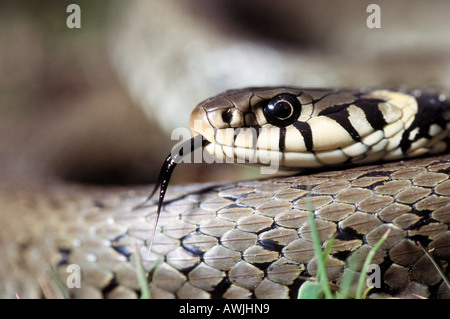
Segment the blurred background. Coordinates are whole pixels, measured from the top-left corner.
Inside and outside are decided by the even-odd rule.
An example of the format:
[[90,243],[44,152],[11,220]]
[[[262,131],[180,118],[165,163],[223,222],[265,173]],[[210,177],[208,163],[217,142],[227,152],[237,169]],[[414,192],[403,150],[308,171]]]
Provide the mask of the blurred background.
[[[403,85],[414,87],[450,87],[450,1],[421,1],[277,0],[150,0],[114,1],[110,0],[72,1],[51,0],[29,1],[1,1],[0,6],[0,184],[13,183],[22,187],[52,184],[55,180],[93,185],[115,185],[148,184],[156,178],[161,164],[177,140],[170,140],[173,128],[188,127],[190,111],[202,100],[227,89],[247,86],[286,85],[309,87],[393,87]],[[174,183],[245,179],[256,175],[258,171],[239,169],[224,164],[206,165],[179,165],[173,177]],[[67,5],[77,3],[81,9],[81,29],[69,29],[66,24]],[[371,13],[366,12],[369,3],[377,3],[381,9],[381,29],[370,29],[365,22]]]

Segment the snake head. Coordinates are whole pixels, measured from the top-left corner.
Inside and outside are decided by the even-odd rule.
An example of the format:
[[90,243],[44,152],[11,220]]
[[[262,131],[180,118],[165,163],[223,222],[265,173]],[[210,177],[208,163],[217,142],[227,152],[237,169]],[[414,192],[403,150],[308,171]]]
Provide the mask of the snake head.
[[201,135],[210,143],[204,148],[209,154],[221,160],[261,165],[268,165],[275,160],[281,168],[304,168],[351,163],[373,162],[387,156],[393,157],[401,153],[400,144],[403,132],[412,122],[417,111],[417,101],[407,94],[382,90],[368,92],[343,90],[289,88],[272,88],[250,88],[238,90],[230,90],[202,102],[192,112],[190,122],[191,130],[194,136]]
[[[202,148],[211,155],[221,160],[230,159],[234,162],[274,166],[289,169],[372,162],[382,159],[388,160],[421,155],[427,153],[438,153],[447,147],[443,140],[450,129],[443,114],[449,114],[450,106],[447,99],[437,98],[433,95],[415,96],[410,94],[385,90],[361,91],[316,89],[283,88],[251,88],[227,91],[200,103],[192,112],[190,122],[193,138],[176,147],[163,164],[158,181],[146,202],[160,189],[156,220],[149,248],[152,243],[165,194],[173,170],[183,157],[197,149]],[[427,115],[416,116],[423,112]]]

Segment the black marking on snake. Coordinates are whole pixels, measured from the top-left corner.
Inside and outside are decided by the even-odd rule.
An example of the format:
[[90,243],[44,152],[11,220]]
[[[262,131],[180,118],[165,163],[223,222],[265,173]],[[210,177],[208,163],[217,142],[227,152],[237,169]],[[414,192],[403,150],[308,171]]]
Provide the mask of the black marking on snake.
[[[380,283],[380,287],[378,288],[374,287],[371,291],[375,293],[379,292],[391,294],[389,295],[396,295],[396,290],[387,285],[384,279],[379,282]],[[383,261],[382,262],[378,264],[380,270],[381,276],[381,278],[385,278],[386,271],[391,267],[393,263],[391,259],[387,256],[385,256]],[[397,292],[397,293],[401,291],[402,290],[398,291]]]
[[271,239],[267,239],[263,240],[259,240],[256,244],[263,247],[267,250],[277,252],[281,251],[281,249],[285,246],[278,244],[275,240]]
[[418,234],[412,236],[408,236],[406,237],[414,242],[420,242],[424,247],[428,247],[429,245],[432,241],[432,239],[431,239],[426,236]]
[[195,255],[200,257],[203,256],[204,253],[199,247],[194,244],[196,243],[190,243],[188,242],[190,238],[191,238],[194,236],[200,236],[204,235],[204,234],[197,230],[192,232],[186,236],[180,238],[181,244],[182,242],[182,247],[184,248]]
[[[400,144],[401,150],[405,153],[410,148],[412,143],[422,138],[433,138],[429,134],[429,129],[432,124],[436,124],[443,128],[445,128],[447,121],[443,115],[450,110],[450,103],[446,100],[441,102],[436,94],[422,94],[421,96],[415,97],[418,104],[418,110],[411,125],[404,131]],[[409,139],[411,132],[418,127],[420,131],[414,136],[413,141]]]
[[232,120],[233,113],[232,110],[234,110],[230,108],[230,109],[225,110],[227,111],[222,112],[222,118],[223,122],[228,123],[230,123]]
[[373,98],[359,98],[352,103],[358,107],[364,112],[366,120],[367,120],[374,130],[381,130],[387,123],[383,115],[378,106],[381,103],[387,102],[385,100]]
[[[302,190],[306,190],[309,191],[316,186],[320,184],[311,184],[309,185],[291,185],[291,188]],[[303,196],[305,195],[301,196],[298,198],[303,197],[305,197]],[[313,196],[314,196],[314,194],[310,194]]]
[[[351,157],[347,158],[343,163],[344,165],[348,165],[348,166],[352,164],[352,162],[353,158]],[[338,149],[341,150],[341,148]]]
[[[112,244],[114,245],[110,246],[117,252],[127,258],[128,261],[129,259],[129,258],[132,254],[132,253],[127,246],[123,245]],[[118,236],[111,241],[113,243],[118,243],[120,240],[121,239],[125,237],[129,237],[130,236],[126,233]]]
[[221,299],[225,298],[223,296],[231,286],[232,284],[230,280],[226,277],[224,277],[214,288],[214,290],[210,292],[211,299]]
[[[359,178],[368,177],[386,177],[390,178],[390,176],[392,172],[390,171],[370,171],[366,173],[359,176]],[[375,188],[376,187],[382,185],[387,181],[383,179],[380,180],[376,181],[375,181],[369,185],[365,186],[369,189],[374,190]]]
[[[438,222],[432,216],[433,211],[429,210],[425,210],[419,211],[414,206],[410,212],[408,213],[413,214],[414,214],[420,217],[421,217],[418,221],[406,228],[406,230],[410,231],[411,230],[417,230],[424,226],[431,224],[429,223]],[[417,235],[408,236],[410,235],[406,236],[413,241],[416,242],[418,241],[426,247],[432,242],[432,239],[425,235],[419,234],[415,234]]]
[[116,288],[119,286],[118,282],[115,276],[114,276],[110,282],[109,282],[107,286],[103,287],[101,291],[103,296],[107,296],[110,293]]
[[306,270],[305,270],[301,272],[299,276],[301,278],[296,278],[292,284],[288,286],[289,288],[289,298],[294,300],[298,299],[298,292],[302,284],[307,280],[303,279],[308,276]]
[[410,212],[408,213],[413,214],[414,214],[420,217],[418,221],[406,228],[406,230],[417,230],[424,226],[431,224],[429,223],[439,222],[431,216],[434,211],[428,210],[423,210],[419,211],[414,206]]
[[260,263],[254,262],[251,264],[260,270],[264,272],[266,271],[268,267],[273,263],[271,262],[264,262]]
[[343,228],[342,229],[338,223],[338,228],[336,234],[335,239],[339,239],[342,240],[347,241],[355,239],[363,240],[363,235],[358,233],[352,228],[349,227]]
[[[430,294],[428,298],[429,299],[433,300],[434,299],[438,299],[441,294],[440,291],[442,287],[441,282],[436,283],[438,284],[428,286],[428,290]],[[448,275],[448,272],[447,273]]]
[[306,149],[311,152],[313,148],[312,130],[311,129],[310,124],[306,122],[298,121],[293,123],[294,127],[298,130],[303,137]]
[[335,105],[337,106],[330,107],[325,109],[318,114],[320,116],[325,116],[335,121],[343,127],[355,141],[359,142],[361,138],[359,134],[355,128],[354,128],[349,119],[350,115],[347,106],[349,105]]
[[[446,167],[448,168],[444,168],[436,171],[438,173],[443,173],[449,175],[450,175],[450,167]],[[446,161],[449,165],[450,163],[449,161]],[[449,141],[447,144],[448,145],[450,145],[449,143],[450,143]]]
[[346,251],[340,251],[332,254],[333,257],[340,260],[345,262],[350,255],[351,255],[352,251],[348,250],[344,250]]
[[372,171],[368,171],[368,172],[363,174],[359,176],[360,178],[363,177],[388,177],[390,176],[392,172],[390,171],[381,171],[376,170]]
[[120,246],[112,246],[113,249],[120,254],[124,256],[129,260],[129,258],[132,254],[132,252],[130,252],[127,246],[122,245]]
[[58,250],[60,257],[60,259],[57,265],[57,267],[64,265],[68,265],[69,264],[69,260],[68,260],[71,253],[71,249],[67,248],[61,248]]

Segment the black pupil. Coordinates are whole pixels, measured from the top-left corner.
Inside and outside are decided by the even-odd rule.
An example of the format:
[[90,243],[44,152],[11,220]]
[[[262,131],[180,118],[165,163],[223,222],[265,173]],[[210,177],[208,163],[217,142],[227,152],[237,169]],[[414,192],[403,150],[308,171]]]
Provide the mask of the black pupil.
[[291,124],[297,120],[300,114],[301,110],[301,105],[296,96],[288,94],[280,94],[270,100],[263,110],[266,119],[270,124],[281,127],[284,127]]
[[275,116],[280,120],[285,119],[290,116],[290,115],[292,112],[292,105],[288,102],[283,100],[278,102],[274,105],[269,106],[273,111]]

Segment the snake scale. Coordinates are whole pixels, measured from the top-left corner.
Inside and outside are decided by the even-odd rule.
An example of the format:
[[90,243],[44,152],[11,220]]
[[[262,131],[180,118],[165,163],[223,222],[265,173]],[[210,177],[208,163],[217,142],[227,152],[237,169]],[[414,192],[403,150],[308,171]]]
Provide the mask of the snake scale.
[[[296,298],[299,286],[318,272],[307,215],[308,204],[312,205],[320,239],[324,246],[334,237],[334,242],[327,264],[328,278],[338,285],[344,273],[360,274],[366,255],[388,229],[389,235],[372,260],[382,271],[381,287],[372,290],[372,297],[392,296],[438,298],[449,298],[450,294],[441,276],[417,242],[426,248],[448,277],[450,269],[450,155],[435,155],[446,151],[449,133],[450,105],[446,95],[427,91],[401,91],[378,90],[361,91],[282,88],[255,88],[228,91],[199,104],[191,115],[191,128],[195,136],[202,138],[204,151],[218,158],[268,165],[275,162],[282,169],[303,169],[303,174],[225,184],[201,184],[170,187],[163,203],[166,188],[174,165],[167,165],[160,178],[161,190],[160,201],[141,205],[147,194],[145,190],[112,190],[109,194],[73,187],[70,192],[47,188],[45,198],[37,191],[20,194],[3,191],[2,196],[16,196],[21,205],[11,208],[18,217],[1,233],[5,260],[0,279],[4,282],[15,282],[11,288],[37,296],[40,292],[35,280],[49,264],[55,266],[64,280],[67,276],[67,265],[76,264],[81,268],[81,287],[69,289],[71,296],[77,298],[134,298],[140,296],[135,264],[137,251],[146,272],[152,270],[151,292],[153,298]],[[161,211],[149,254],[147,250],[159,207]],[[177,154],[171,154],[166,162],[174,164]],[[4,275],[10,265],[17,265],[11,273]],[[397,161],[378,165],[379,160]],[[424,155],[433,157],[403,160]]]

